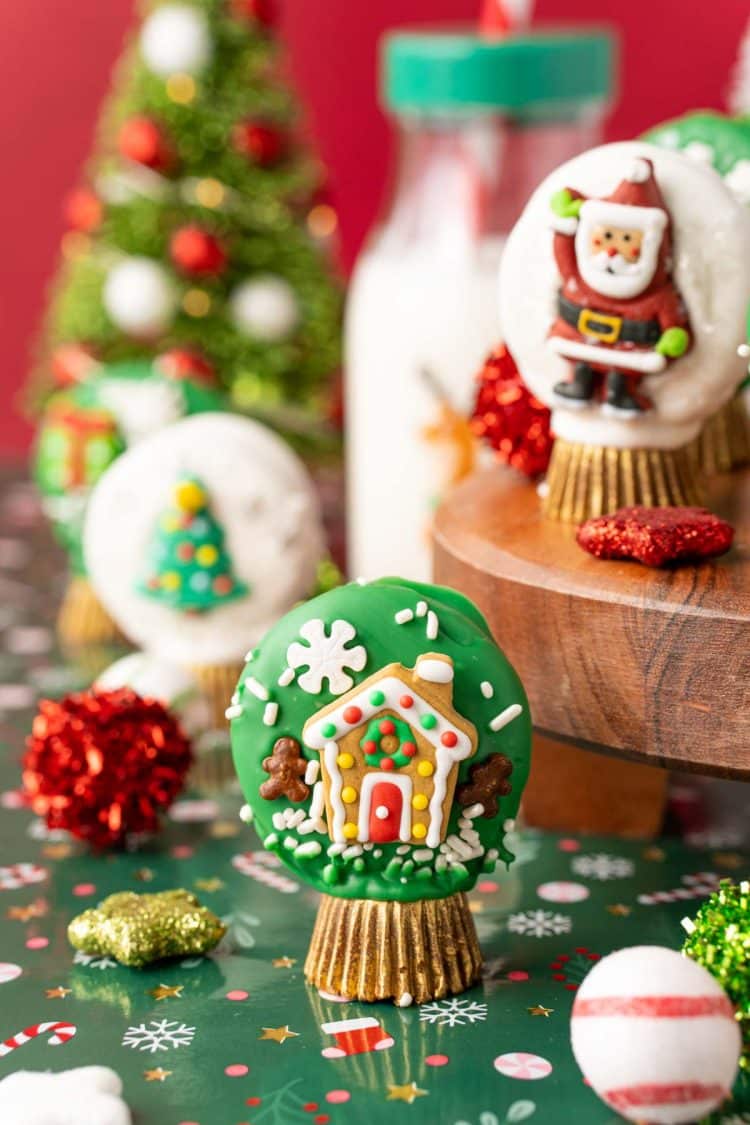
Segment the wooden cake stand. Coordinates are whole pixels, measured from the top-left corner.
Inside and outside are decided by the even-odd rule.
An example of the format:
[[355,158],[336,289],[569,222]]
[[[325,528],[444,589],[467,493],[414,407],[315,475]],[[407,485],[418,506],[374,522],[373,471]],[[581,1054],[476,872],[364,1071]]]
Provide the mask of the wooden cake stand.
[[[539,740],[525,806],[528,820],[549,827],[643,835],[658,831],[666,792],[666,767],[742,779],[750,777],[750,469],[709,481],[706,505],[736,526],[735,547],[716,562],[659,571],[631,562],[601,561],[577,547],[574,526],[544,519],[535,486],[500,466],[472,477],[454,490],[438,511],[435,528],[435,581],[463,591],[477,603],[526,687]],[[590,750],[616,757],[604,760]]]

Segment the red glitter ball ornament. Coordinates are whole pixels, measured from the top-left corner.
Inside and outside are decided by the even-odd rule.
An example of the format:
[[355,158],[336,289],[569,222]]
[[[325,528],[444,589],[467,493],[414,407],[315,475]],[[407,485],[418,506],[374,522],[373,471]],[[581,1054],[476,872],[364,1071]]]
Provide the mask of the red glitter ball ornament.
[[175,381],[190,380],[208,386],[216,386],[217,382],[215,370],[211,363],[198,351],[191,349],[175,347],[159,355],[155,361],[154,366],[164,377]]
[[218,276],[224,271],[227,261],[227,256],[219,240],[212,234],[194,224],[178,228],[171,237],[169,249],[171,259],[178,269],[188,275],[208,277]]
[[698,561],[724,554],[731,546],[734,535],[733,527],[704,508],[692,507],[664,507],[660,508],[624,507],[611,514],[589,519],[579,526],[576,535],[577,543],[589,553],[601,559],[631,559],[653,567],[660,567],[670,563]]
[[63,829],[99,848],[123,846],[128,836],[154,833],[158,827],[158,814],[169,806],[181,790],[193,758],[190,743],[177,722],[162,704],[125,688],[110,692],[92,691],[70,695],[58,701],[42,700],[34,720],[23,762],[23,783],[31,809],[45,819],[49,829]]
[[229,12],[233,18],[268,27],[272,26],[276,20],[276,6],[269,0],[229,0]]
[[172,148],[162,128],[150,117],[143,115],[132,117],[125,121],[120,128],[117,139],[118,149],[123,156],[132,161],[161,172],[168,170],[173,161]]
[[512,356],[503,344],[490,353],[476,379],[479,387],[475,404],[471,417],[471,427],[476,435],[487,442],[500,460],[531,478],[546,472],[554,440],[550,428],[550,412],[546,406],[532,395],[522,380]]
[[77,231],[91,232],[97,229],[102,221],[103,207],[101,200],[91,188],[82,186],[73,190],[67,197],[65,204],[65,216],[70,226]]
[[251,120],[246,120],[235,125],[232,134],[234,148],[260,167],[270,167],[280,162],[286,151],[286,134],[274,126]]

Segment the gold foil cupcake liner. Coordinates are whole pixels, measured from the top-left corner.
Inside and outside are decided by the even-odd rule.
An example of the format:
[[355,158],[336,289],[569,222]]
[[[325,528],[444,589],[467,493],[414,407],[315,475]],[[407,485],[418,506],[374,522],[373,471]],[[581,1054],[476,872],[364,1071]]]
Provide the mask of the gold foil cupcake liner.
[[230,703],[243,667],[242,663],[223,665],[194,665],[190,669],[209,708],[213,736],[205,735],[194,742],[194,764],[190,773],[190,784],[201,789],[215,791],[223,789],[236,780],[228,733],[228,722],[225,713]]
[[58,613],[57,624],[57,633],[62,644],[74,646],[93,644],[105,644],[124,641],[122,633],[99,601],[88,579],[80,576],[71,577]]
[[441,899],[428,899],[412,902],[347,899],[324,895],[321,901],[305,965],[305,975],[311,984],[326,992],[362,1001],[393,1000],[398,1004],[421,1003],[464,991],[481,978],[482,957],[467,897],[460,893]]
[[650,507],[701,505],[700,469],[688,446],[672,450],[634,449],[620,449],[574,443],[558,438],[554,444],[547,476],[547,489],[543,509],[546,516],[562,521],[579,523],[586,519],[612,512],[621,507],[634,505]]
[[743,397],[738,394],[709,419],[695,443],[694,452],[700,469],[707,475],[715,475],[728,472],[750,462],[750,416]]

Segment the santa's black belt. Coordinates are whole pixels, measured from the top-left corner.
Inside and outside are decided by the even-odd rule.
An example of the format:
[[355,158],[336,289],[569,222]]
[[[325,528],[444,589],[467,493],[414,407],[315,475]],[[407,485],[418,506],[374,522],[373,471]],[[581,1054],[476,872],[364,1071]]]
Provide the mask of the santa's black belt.
[[644,345],[655,345],[662,335],[658,320],[638,321],[608,314],[578,305],[559,294],[558,299],[558,309],[560,317],[583,335],[596,338],[601,342],[607,344],[622,342]]

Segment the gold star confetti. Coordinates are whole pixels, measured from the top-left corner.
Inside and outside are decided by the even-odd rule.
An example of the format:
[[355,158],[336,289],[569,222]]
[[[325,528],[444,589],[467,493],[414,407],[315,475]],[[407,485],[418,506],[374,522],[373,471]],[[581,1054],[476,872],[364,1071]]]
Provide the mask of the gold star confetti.
[[547,1008],[541,1005],[535,1005],[537,1006],[527,1007],[527,1013],[533,1017],[543,1017],[548,1018],[554,1011],[554,1009]]
[[41,850],[42,857],[52,860],[64,859],[69,857],[73,852],[73,848],[68,843],[46,844]]
[[419,1088],[413,1080],[412,1082],[402,1085],[388,1085],[388,1091],[387,1100],[401,1100],[408,1104],[412,1104],[416,1098],[427,1095],[428,1091]]
[[59,986],[53,989],[46,989],[45,994],[47,999],[65,998],[73,990]]
[[606,907],[607,911],[612,915],[616,917],[627,917],[631,912],[632,908],[624,904],[618,903],[611,904]]
[[155,877],[155,873],[152,868],[143,867],[136,870],[133,874],[134,879],[141,882],[151,882]]
[[484,904],[480,901],[476,900],[472,900],[469,904],[469,909],[472,914],[478,914],[483,913],[484,908]]
[[6,917],[10,920],[14,920],[26,922],[32,919],[42,917],[47,913],[48,907],[45,900],[39,899],[32,903],[25,906],[14,906],[9,908],[6,913]]
[[662,848],[655,846],[649,846],[642,851],[642,858],[649,861],[662,862],[666,857],[666,853]]
[[292,1031],[286,1026],[275,1028],[262,1027],[262,1035],[258,1038],[261,1040],[271,1040],[283,1044],[287,1038],[296,1037],[300,1034]]
[[272,963],[274,968],[292,968],[296,963],[296,959],[293,959],[287,956],[283,956],[278,958],[273,959]]
[[161,984],[156,988],[148,990],[148,994],[152,996],[157,1002],[168,998],[180,998],[185,985],[169,986]]
[[144,1071],[144,1079],[148,1082],[152,1082],[157,1081],[164,1082],[168,1077],[172,1075],[173,1071],[166,1070],[161,1067],[158,1067]]
[[240,832],[240,828],[232,821],[222,820],[218,820],[211,825],[209,829],[209,835],[215,839],[230,838],[237,836]]
[[735,870],[743,866],[747,862],[740,854],[733,852],[717,852],[712,857],[712,862],[717,866],[731,870]]
[[194,884],[196,888],[202,891],[210,893],[215,892],[223,888],[225,884],[219,877],[211,877],[210,878],[196,879]]

